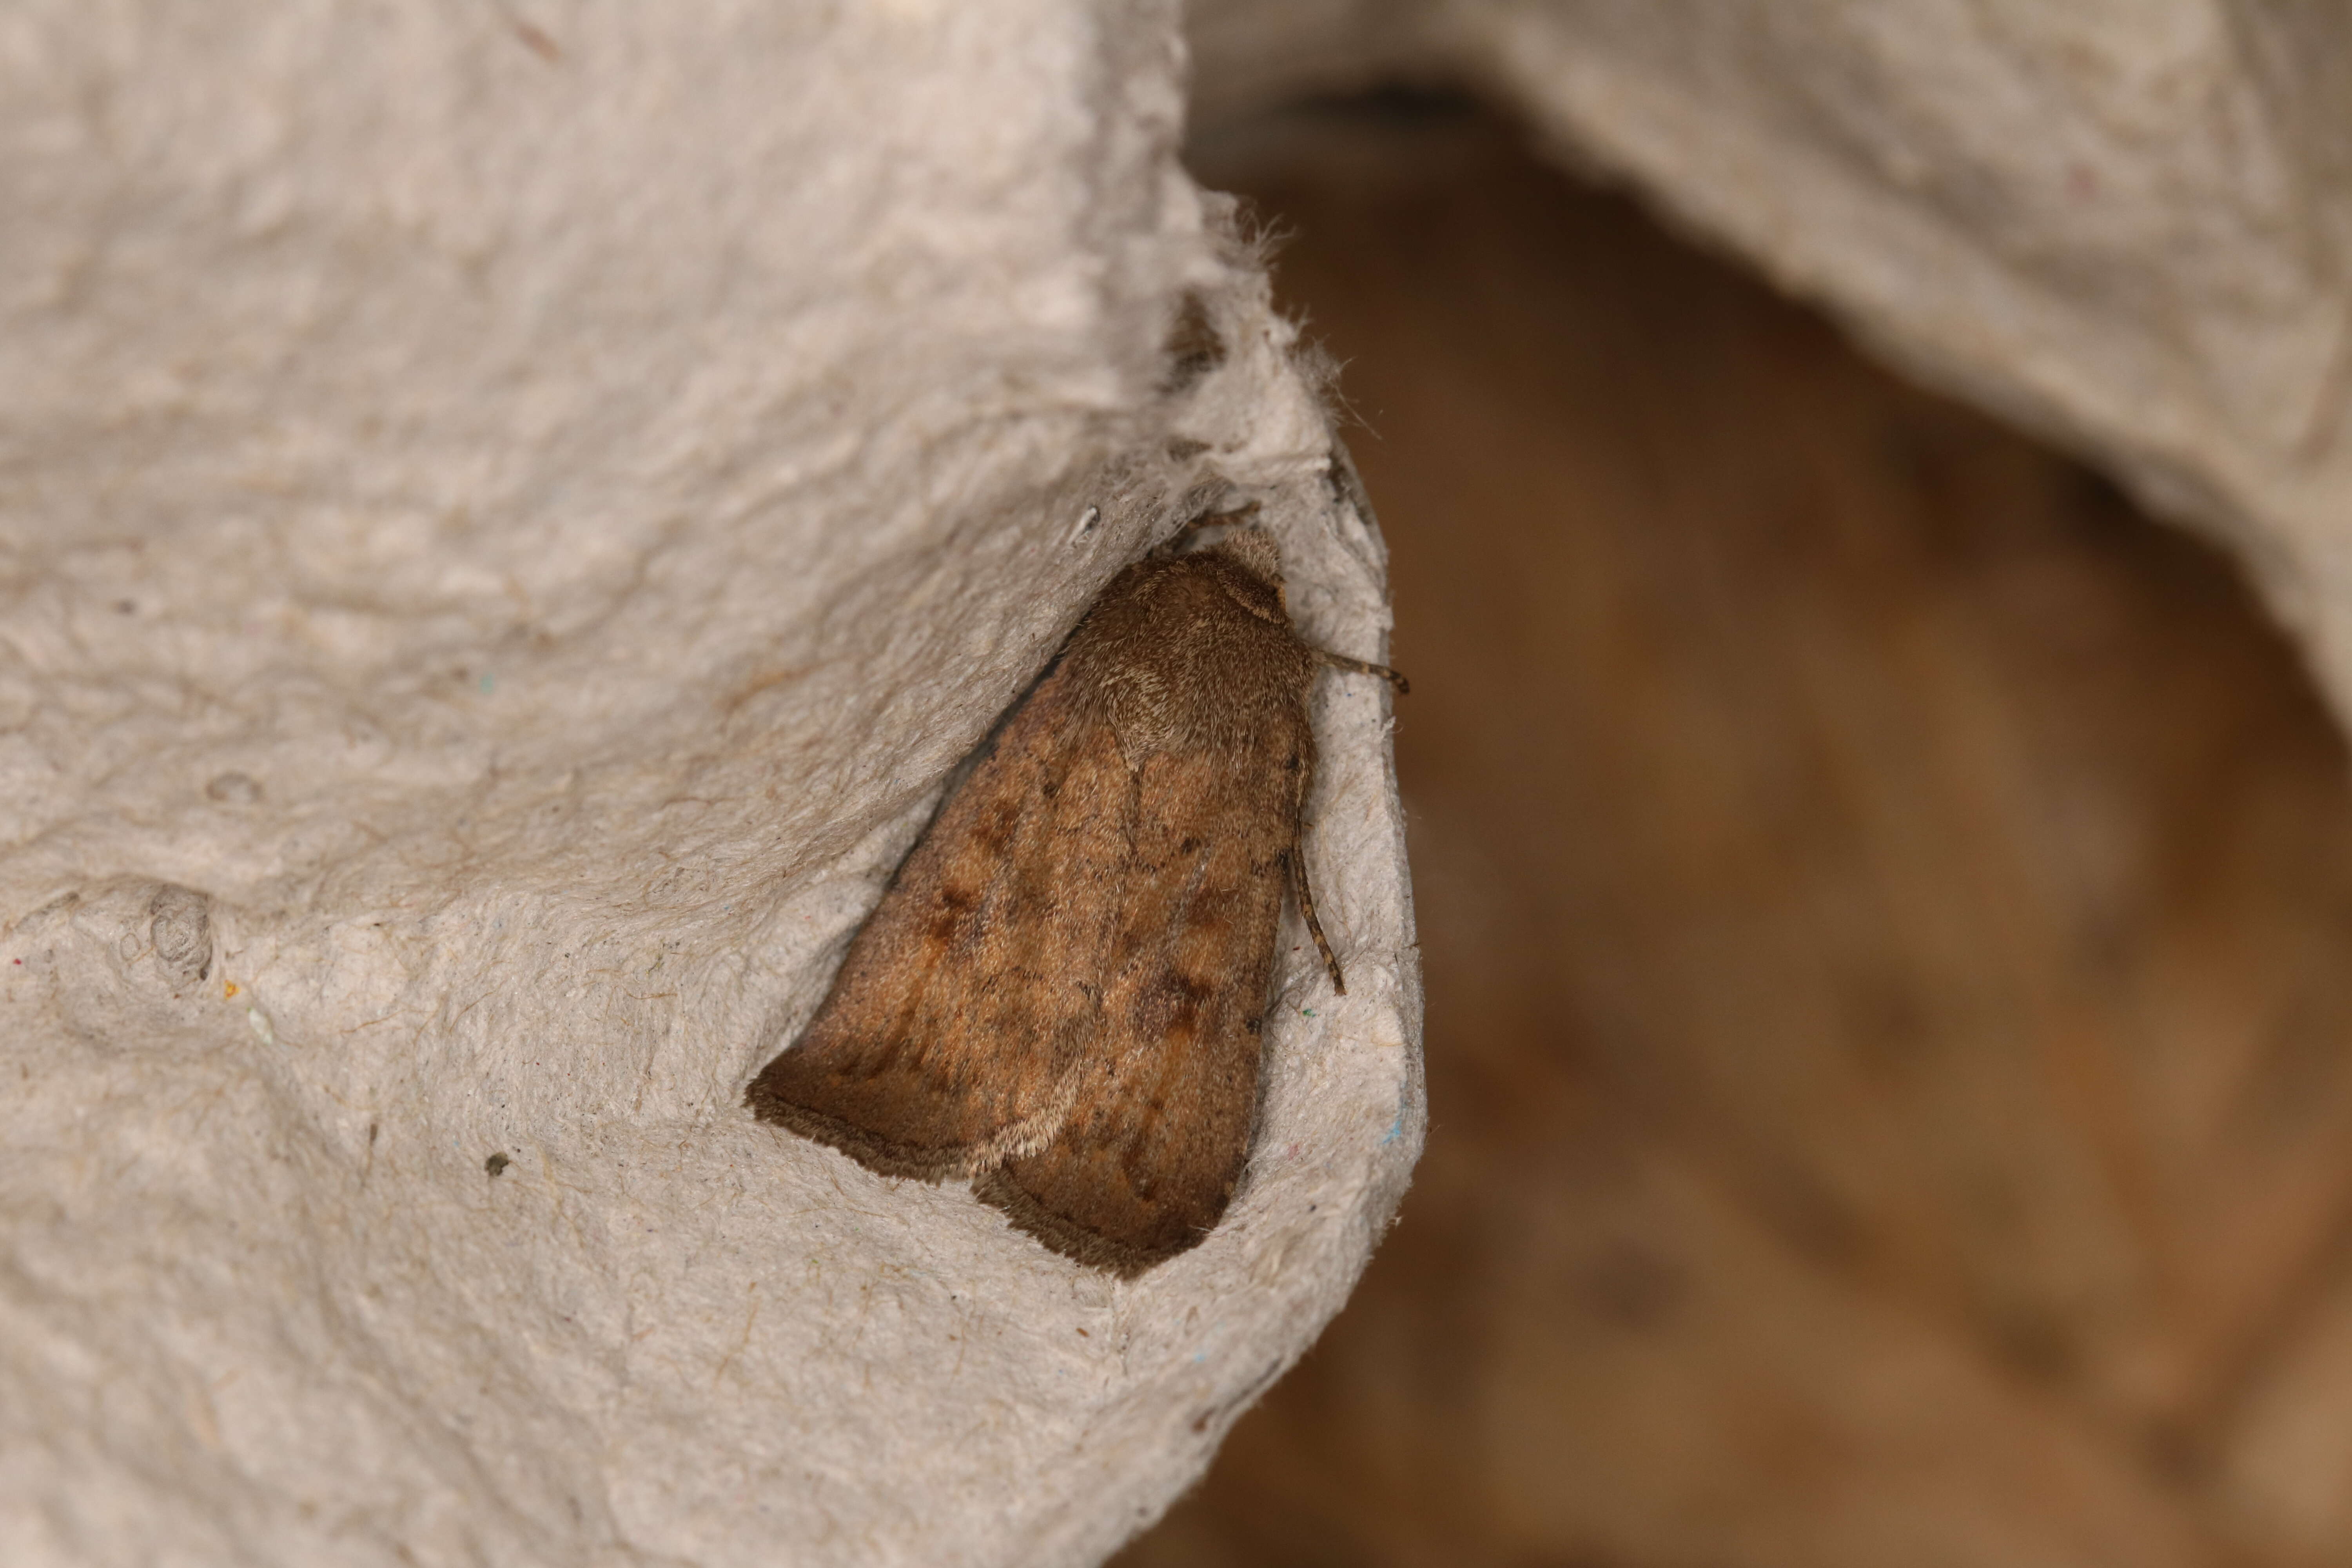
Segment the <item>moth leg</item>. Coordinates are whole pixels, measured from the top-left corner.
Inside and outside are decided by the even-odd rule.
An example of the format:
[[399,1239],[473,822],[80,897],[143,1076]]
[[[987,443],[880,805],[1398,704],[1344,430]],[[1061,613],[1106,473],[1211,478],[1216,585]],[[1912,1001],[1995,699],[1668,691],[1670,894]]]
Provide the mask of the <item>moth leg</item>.
[[1322,921],[1315,919],[1315,891],[1307,888],[1307,776],[1304,768],[1298,775],[1298,798],[1291,808],[1291,819],[1299,824],[1291,832],[1291,890],[1298,894],[1298,911],[1307,919],[1307,935],[1315,939],[1315,952],[1324,955],[1324,968],[1331,972],[1331,990],[1343,996],[1348,994],[1348,976],[1339,972],[1339,961],[1331,952],[1331,939],[1322,934]]
[[1301,844],[1288,853],[1296,895],[1305,921],[1331,979],[1337,994],[1345,995],[1346,990],[1342,970],[1328,942],[1317,913],[1308,883]]
[[1404,676],[1392,668],[1368,661],[1358,659],[1320,648],[1309,648],[1309,652],[1325,664],[1341,670],[1379,676],[1388,681],[1399,695],[1409,694],[1409,683]]

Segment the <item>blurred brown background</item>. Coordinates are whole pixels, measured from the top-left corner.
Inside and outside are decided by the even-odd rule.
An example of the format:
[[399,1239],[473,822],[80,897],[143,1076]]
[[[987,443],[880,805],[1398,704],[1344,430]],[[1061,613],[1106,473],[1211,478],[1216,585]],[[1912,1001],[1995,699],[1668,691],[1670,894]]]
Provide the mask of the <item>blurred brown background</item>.
[[2352,1310],[2342,1303],[2351,1184],[2352,806],[2341,742],[2300,667],[2224,557],[2138,512],[2094,472],[1875,367],[1820,318],[1673,237],[1626,197],[1578,185],[1463,100],[1382,95],[1299,109],[1203,140],[1193,165],[1286,233],[1277,287],[1344,366],[1351,443],[1393,550],[1397,661],[1414,679],[1397,722],[1426,973],[1432,1133],[1415,1188],[1350,1308],[1234,1435],[1204,1485],[1118,1560],[1124,1566],[1412,1564],[1679,1568],[1743,1565],[2321,1563],[2352,1535]]

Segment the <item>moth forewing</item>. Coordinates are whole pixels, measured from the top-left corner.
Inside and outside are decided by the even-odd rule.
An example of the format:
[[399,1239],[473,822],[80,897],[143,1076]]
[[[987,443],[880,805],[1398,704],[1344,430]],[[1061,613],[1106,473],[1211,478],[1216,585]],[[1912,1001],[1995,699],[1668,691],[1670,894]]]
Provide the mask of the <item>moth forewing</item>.
[[927,829],[850,949],[828,996],[796,1044],[768,1063],[746,1092],[754,1113],[892,1175],[975,1178],[975,1192],[1045,1245],[1082,1262],[1130,1276],[1198,1243],[1218,1221],[1240,1181],[1254,1131],[1261,1048],[1285,889],[1290,885],[1336,986],[1342,975],[1316,917],[1300,850],[1302,815],[1315,760],[1306,699],[1320,660],[1359,667],[1300,642],[1285,609],[1277,552],[1264,530],[1247,527],[1195,553],[1139,561],[1112,581]]

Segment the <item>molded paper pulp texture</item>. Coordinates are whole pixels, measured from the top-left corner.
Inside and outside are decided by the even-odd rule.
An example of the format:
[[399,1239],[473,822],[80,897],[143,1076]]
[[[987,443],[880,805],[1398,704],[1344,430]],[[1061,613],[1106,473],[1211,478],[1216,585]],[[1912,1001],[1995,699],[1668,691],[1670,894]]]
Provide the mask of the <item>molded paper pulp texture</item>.
[[[1194,0],[1198,116],[1232,124],[1289,95],[1394,79],[1475,82],[1509,102],[1568,159],[1625,179],[1660,206],[1826,309],[1923,374],[2056,437],[2123,478],[2149,503],[2230,543],[2303,646],[2340,720],[2352,716],[2352,21],[2344,6],[2303,0],[2134,0],[2108,5],[2001,0]],[[2273,1542],[2282,1561],[2343,1562],[2352,1483],[2352,1276],[2331,1270],[2231,1405],[2197,1489]]]
[[[1259,1152],[1234,1211],[1202,1247],[1129,1285],[1051,1256],[961,1189],[889,1182],[749,1118],[741,1086],[800,1025],[950,772],[1035,672],[1097,588],[1218,481],[1264,501],[1309,638],[1364,657],[1383,651],[1382,550],[1256,263],[1175,163],[1181,63],[1171,6],[120,5],[100,11],[49,0],[0,22],[0,1560],[34,1563],[1084,1563],[1102,1556],[1197,1474],[1225,1427],[1335,1311],[1394,1207],[1423,1132],[1410,916],[1379,682],[1326,678],[1316,705],[1326,755],[1307,847],[1351,994],[1336,1003],[1293,916],[1285,930]],[[1161,349],[1186,292],[1202,297],[1228,352],[1187,382]]]
[[1483,83],[1579,165],[1624,177],[1683,222],[1743,254],[1785,287],[1815,300],[1912,369],[2094,457],[2157,508],[2233,545],[2284,619],[2302,636],[2340,717],[2352,710],[2352,296],[2345,265],[2352,239],[2352,58],[2344,8],[2298,0],[2150,0],[2096,5],[2015,0],[1196,0],[1191,13],[1202,114],[1227,120],[1292,93],[1408,77]]

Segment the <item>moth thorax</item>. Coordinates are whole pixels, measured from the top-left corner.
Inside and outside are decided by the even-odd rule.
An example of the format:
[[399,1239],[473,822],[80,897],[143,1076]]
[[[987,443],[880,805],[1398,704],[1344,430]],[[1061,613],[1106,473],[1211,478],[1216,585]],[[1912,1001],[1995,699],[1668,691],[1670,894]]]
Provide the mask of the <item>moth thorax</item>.
[[1279,552],[1270,533],[1258,526],[1234,529],[1215,548],[1279,593],[1284,582]]

